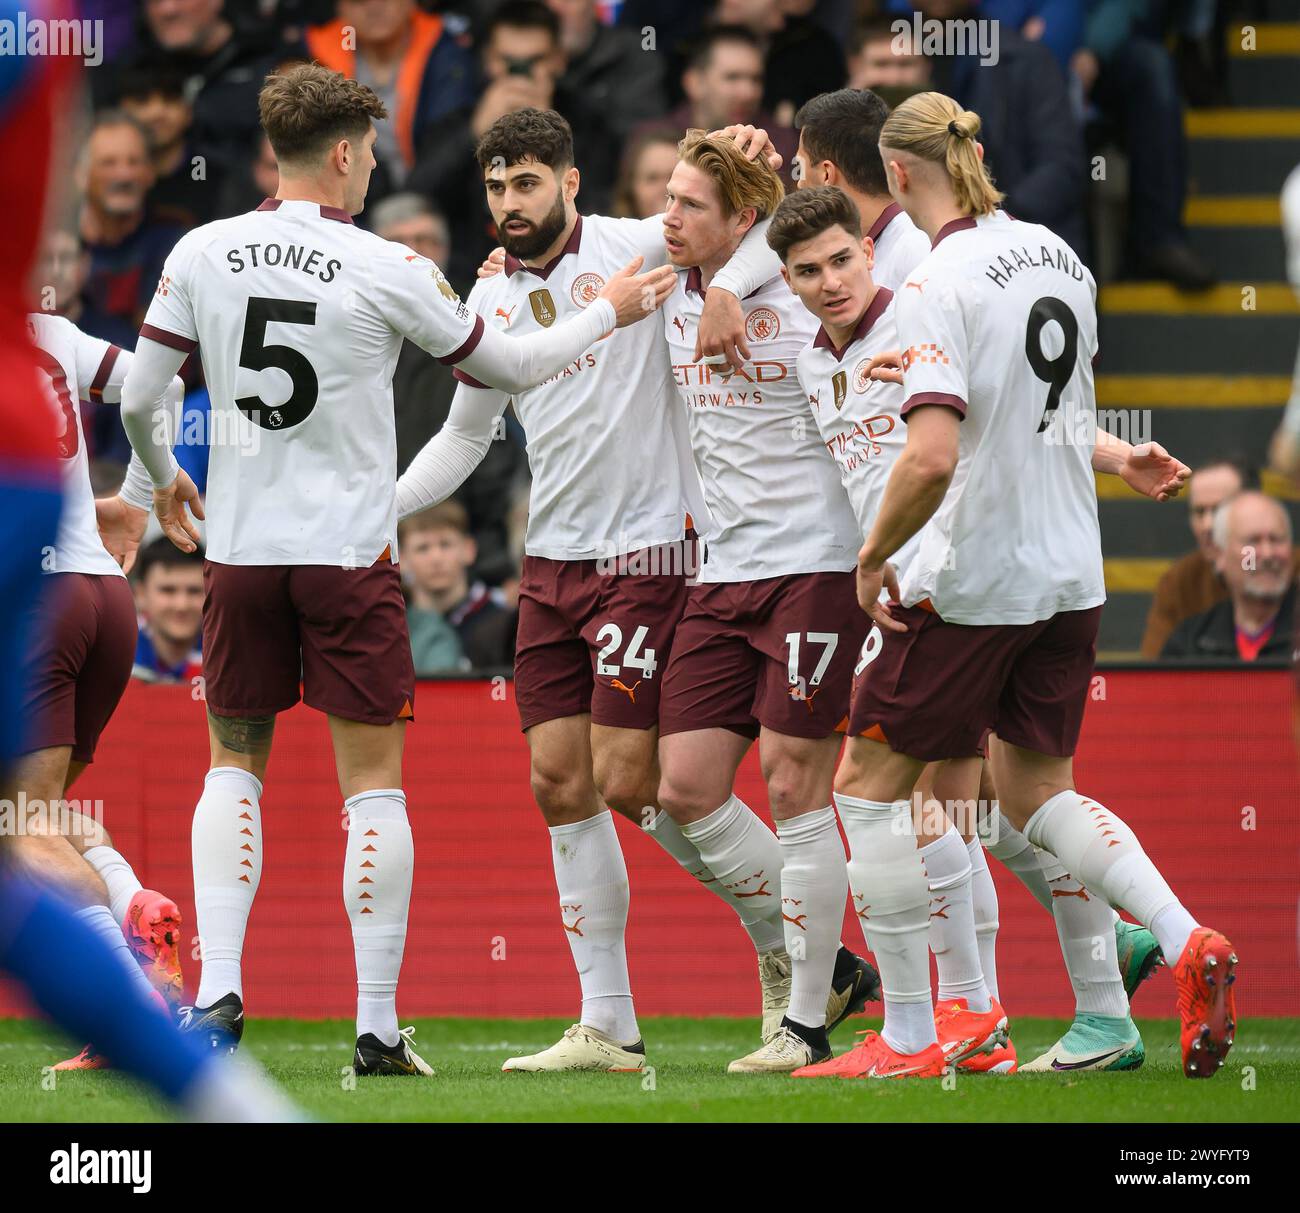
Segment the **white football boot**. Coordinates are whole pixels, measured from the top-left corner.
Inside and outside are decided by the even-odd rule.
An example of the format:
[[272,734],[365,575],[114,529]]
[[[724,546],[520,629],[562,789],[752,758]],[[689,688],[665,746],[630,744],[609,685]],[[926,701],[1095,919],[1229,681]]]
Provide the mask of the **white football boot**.
[[812,1046],[788,1028],[779,1026],[774,1035],[759,1048],[750,1054],[729,1063],[726,1072],[734,1074],[788,1074],[799,1068],[826,1060],[832,1055],[828,1052],[822,1054],[816,1053]]
[[773,950],[759,955],[758,960],[759,975],[762,991],[762,1017],[761,1038],[763,1042],[769,1041],[777,1032],[788,1009],[791,992],[791,961],[785,950]]
[[502,1072],[549,1072],[582,1071],[633,1072],[645,1069],[646,1057],[643,1043],[639,1040],[630,1046],[621,1045],[603,1032],[581,1024],[573,1024],[557,1043],[535,1054],[508,1059],[502,1066]]

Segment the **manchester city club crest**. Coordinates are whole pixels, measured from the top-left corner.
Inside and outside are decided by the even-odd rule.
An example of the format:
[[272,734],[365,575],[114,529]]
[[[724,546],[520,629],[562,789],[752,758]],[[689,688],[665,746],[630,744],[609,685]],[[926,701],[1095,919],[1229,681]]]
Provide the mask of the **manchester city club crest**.
[[745,321],[745,329],[747,337],[752,341],[770,340],[776,337],[780,330],[779,318],[773,309],[765,307],[759,307],[750,312]]
[[853,386],[856,393],[865,392],[872,382],[869,375],[870,358],[864,358],[855,366],[853,374]]
[[550,327],[555,322],[557,315],[554,301],[548,289],[542,288],[530,293],[528,297],[533,314],[538,323],[544,327]]
[[600,275],[593,272],[587,272],[578,275],[574,280],[571,289],[571,296],[575,304],[580,308],[584,308],[593,303],[605,285],[605,281]]

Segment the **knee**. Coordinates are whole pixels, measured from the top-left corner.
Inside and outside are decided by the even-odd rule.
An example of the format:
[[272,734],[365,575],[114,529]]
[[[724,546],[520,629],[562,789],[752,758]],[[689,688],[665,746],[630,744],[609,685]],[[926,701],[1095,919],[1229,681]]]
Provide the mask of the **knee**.
[[615,767],[597,770],[595,780],[597,792],[604,803],[613,810],[629,817],[637,817],[648,806],[655,807],[658,789],[653,770],[629,764],[621,764]]
[[794,756],[783,756],[765,769],[764,774],[767,786],[770,808],[774,818],[783,819],[824,807],[831,802],[832,782],[831,774],[823,761],[808,761]]
[[557,763],[533,761],[530,774],[532,791],[537,804],[548,819],[567,819],[573,814],[583,812],[589,808],[594,794],[589,777],[579,769],[569,768]]
[[687,768],[666,766],[662,772],[658,788],[658,803],[678,824],[694,821],[717,809],[729,798],[730,788],[720,791],[698,771]]

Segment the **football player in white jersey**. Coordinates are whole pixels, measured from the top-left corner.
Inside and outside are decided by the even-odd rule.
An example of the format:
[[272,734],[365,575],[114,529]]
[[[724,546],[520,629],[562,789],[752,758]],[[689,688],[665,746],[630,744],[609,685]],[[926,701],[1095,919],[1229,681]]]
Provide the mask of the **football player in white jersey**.
[[343,891],[353,935],[358,993],[356,1072],[363,1074],[431,1074],[398,1028],[396,997],[412,879],[413,847],[400,773],[405,722],[413,716],[414,673],[396,562],[395,442],[390,381],[403,338],[494,386],[517,391],[565,369],[594,341],[652,311],[665,291],[664,270],[632,278],[635,264],[620,269],[574,319],[528,338],[509,339],[464,306],[431,261],[355,227],[374,165],[375,126],[387,113],[371,89],[317,65],[302,65],[268,79],[260,96],[261,119],[280,166],[279,194],[248,214],[202,226],[182,237],[165,264],[123,392],[123,422],[152,479],[156,511],[167,534],[186,551],[195,546],[186,504],[198,511],[197,495],[154,424],[168,383],[188,353],[199,346],[212,402],[203,655],[212,762],[192,825],[196,900],[203,964],[198,1000],[185,1021],[219,1047],[234,1048],[243,1027],[241,957],[245,928],[262,869],[261,792],[277,713],[303,700],[328,715],[348,830]]
[[[14,779],[30,806],[48,807],[37,828],[16,832],[12,853],[34,876],[63,888],[82,907],[77,913],[120,954],[143,990],[176,1006],[181,996],[180,912],[174,900],[143,886],[100,822],[67,804],[67,792],[94,757],[98,741],[129,682],[136,642],[136,614],[125,574],[145,526],[152,497],[149,479],[138,459],[133,459],[119,495],[98,501],[93,497],[79,401],[116,404],[132,354],[86,334],[61,316],[33,313],[27,318],[50,408],[64,423],[59,445],[63,468],[64,506],[55,546],[44,555],[45,584],[23,713],[28,722],[28,749],[15,764]],[[56,1069],[102,1068],[106,1060],[88,1045],[77,1057],[59,1064]],[[183,386],[178,378],[169,385],[169,403],[179,407]],[[104,535],[123,556],[124,569],[105,546]]]
[[800,134],[796,174],[798,190],[833,185],[842,190],[858,208],[863,234],[873,241],[872,281],[878,286],[896,292],[908,274],[930,251],[929,239],[915,225],[890,194],[878,148],[879,131],[889,113],[889,106],[872,91],[846,88],[816,96],[804,104],[794,118]]
[[[1117,815],[1074,791],[1072,763],[1091,677],[1104,587],[1093,475],[1096,438],[1092,360],[1097,353],[1095,283],[1070,249],[1046,228],[1013,220],[1001,211],[975,138],[980,119],[941,94],[926,93],[906,100],[884,123],[880,144],[893,195],[934,242],[932,253],[908,278],[896,304],[909,434],[859,558],[859,599],[883,635],[854,696],[850,743],[836,780],[837,800],[850,844],[854,896],[885,920],[893,947],[881,958],[886,987],[909,995],[886,1003],[885,1029],[846,1056],[806,1072],[872,1076],[937,1073],[944,1063],[929,1002],[925,933],[929,889],[911,840],[906,800],[926,762],[971,757],[992,732],[991,757],[1003,815],[1083,882],[1147,926],[1175,965],[1185,1074],[1207,1078],[1220,1067],[1235,1033],[1234,951],[1223,935],[1196,924]],[[888,559],[919,534],[919,547],[899,583]]]
[[[739,370],[715,360],[695,360],[703,291],[756,222],[772,214],[784,192],[769,166],[743,159],[728,133],[688,132],[670,184],[663,234],[671,261],[684,272],[663,314],[675,377],[712,520],[697,584],[692,585],[665,676],[660,713],[661,802],[718,878],[742,894],[785,940],[778,959],[791,970],[790,1004],[766,1024],[761,1048],[729,1065],[730,1072],[787,1072],[830,1053],[826,1033],[877,993],[876,972],[839,942],[846,895],[845,858],[829,793],[856,653],[867,631],[851,600],[851,549],[858,543],[858,528],[835,467],[813,427],[795,373],[795,357],[812,339],[817,323],[783,283],[775,258],[771,277],[744,299],[748,353]],[[733,792],[736,770],[757,737],[776,834]]]
[[[871,531],[891,468],[904,447],[902,375],[882,369],[898,362],[892,292],[875,284],[870,239],[863,239],[853,203],[836,187],[812,187],[786,197],[773,219],[767,238],[784,259],[786,281],[824,326],[798,359],[799,378],[827,447],[835,457],[864,537]],[[954,1013],[959,1003],[988,1010],[978,979],[981,970],[990,1000],[998,1000],[996,954],[998,903],[973,820],[977,805],[951,802],[949,784],[955,782],[957,796],[964,794],[962,760],[927,767],[916,787],[914,821],[931,891],[929,939],[939,973],[938,1027],[941,1045],[971,1039],[960,1049],[946,1051],[948,1062],[964,1070],[1008,1072],[1017,1064],[1012,1044],[984,1048],[988,1038],[967,1015]],[[1048,855],[1041,866],[1022,837],[1016,849],[1006,837],[987,838],[990,826],[979,827],[991,850],[1014,861],[1026,850],[1034,871],[1022,864],[1012,868],[1056,916],[1077,1002],[1076,1015],[1084,1020],[1114,1010],[1127,1043],[1124,1069],[1141,1060],[1117,962],[1118,947],[1096,955],[1095,940],[1105,933],[1111,911],[1103,906],[1101,924],[1086,892],[1063,871]],[[1182,465],[1153,444],[1149,452],[1112,439],[1094,452],[1094,468],[1122,475],[1136,491],[1163,499]],[[879,628],[872,629],[858,665],[864,670],[882,641]],[[902,570],[918,546],[913,538],[892,560]],[[948,808],[957,820],[948,826],[931,805]],[[985,809],[997,816],[996,801],[981,790]],[[993,829],[1004,836],[1016,834],[998,817]],[[957,824],[967,827],[959,839]]]
[[[643,325],[621,330],[554,379],[513,397],[525,433],[533,476],[515,667],[515,694],[530,750],[533,792],[550,830],[561,914],[582,986],[582,1017],[556,1044],[535,1054],[507,1059],[505,1070],[636,1069],[646,1064],[630,991],[623,937],[629,897],[625,865],[610,809],[633,819],[691,875],[735,910],[758,952],[765,1019],[778,1021],[790,994],[781,925],[748,888],[716,875],[672,819],[657,808],[660,686],[682,608],[694,544],[684,539],[688,521],[706,534],[710,527],[660,327]],[[486,133],[478,149],[489,207],[507,248],[504,273],[487,264],[468,302],[504,331],[533,333],[582,308],[612,268],[636,252],[652,265],[666,262],[662,218],[635,220],[579,215],[575,203],[580,183],[567,122],[555,112],[526,109],[503,117]],[[446,497],[483,458],[508,397],[463,375],[446,425],[416,457],[398,485],[399,512],[404,516]],[[717,302],[735,305],[737,324],[714,323],[720,345],[738,353],[748,347],[737,299],[771,279],[775,258],[755,231],[715,277],[705,312]],[[635,433],[635,457],[629,466],[628,435]],[[757,155],[763,143],[746,141],[747,155]]]

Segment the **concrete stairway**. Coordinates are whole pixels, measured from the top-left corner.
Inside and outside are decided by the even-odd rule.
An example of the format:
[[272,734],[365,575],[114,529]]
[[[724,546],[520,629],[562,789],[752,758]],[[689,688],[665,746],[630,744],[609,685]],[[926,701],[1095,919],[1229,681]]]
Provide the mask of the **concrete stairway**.
[[[1260,466],[1289,391],[1300,338],[1300,304],[1286,281],[1278,201],[1284,179],[1300,162],[1300,0],[1269,0],[1269,23],[1254,23],[1255,49],[1242,48],[1243,21],[1228,29],[1232,109],[1187,111],[1190,187],[1185,216],[1192,241],[1216,269],[1222,284],[1204,295],[1187,295],[1160,284],[1122,283],[1104,287],[1100,294],[1099,410],[1123,410],[1116,416],[1130,425],[1129,439],[1144,430],[1193,467],[1219,454],[1237,454]],[[1136,657],[1152,590],[1165,567],[1192,546],[1182,503],[1162,506],[1136,498],[1110,479],[1098,481],[1109,601],[1103,616],[1100,650],[1110,658]],[[1287,500],[1300,533],[1295,492],[1268,476],[1264,487]]]

